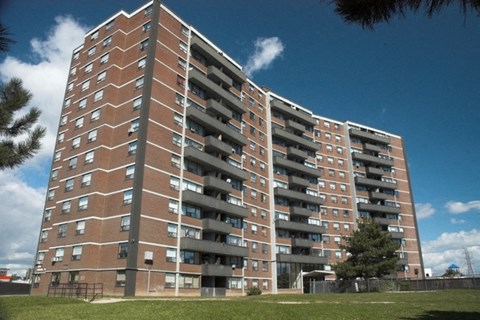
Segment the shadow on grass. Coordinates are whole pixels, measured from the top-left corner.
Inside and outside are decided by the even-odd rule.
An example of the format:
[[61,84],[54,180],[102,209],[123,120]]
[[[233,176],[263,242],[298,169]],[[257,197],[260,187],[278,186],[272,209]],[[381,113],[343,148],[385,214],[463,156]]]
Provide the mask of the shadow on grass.
[[434,319],[437,320],[441,319],[456,320],[476,320],[480,319],[480,312],[476,312],[448,311],[426,311],[425,313],[416,317],[402,318],[400,320],[430,320]]

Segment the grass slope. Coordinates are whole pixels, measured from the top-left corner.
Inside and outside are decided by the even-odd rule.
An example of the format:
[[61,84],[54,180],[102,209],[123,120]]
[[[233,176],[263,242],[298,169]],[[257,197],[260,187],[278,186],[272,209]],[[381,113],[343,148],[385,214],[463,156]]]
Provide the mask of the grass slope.
[[108,304],[93,304],[73,299],[41,297],[0,297],[0,320],[83,319],[119,320],[126,319],[197,319],[274,319],[278,320],[287,319],[363,319],[397,319],[410,320],[449,319],[476,320],[480,319],[480,290],[450,290],[446,291],[413,293],[332,294],[314,295],[269,295],[224,299],[156,299],[150,300],[134,299]]

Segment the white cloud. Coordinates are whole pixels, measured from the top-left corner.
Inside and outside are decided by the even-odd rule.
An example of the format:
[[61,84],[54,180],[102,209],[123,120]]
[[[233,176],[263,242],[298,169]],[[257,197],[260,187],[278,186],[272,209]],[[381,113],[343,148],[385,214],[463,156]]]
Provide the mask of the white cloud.
[[422,249],[425,268],[432,268],[434,276],[439,276],[443,274],[450,264],[454,263],[460,266],[460,271],[465,274],[466,274],[468,270],[465,255],[465,249],[468,249],[474,271],[480,272],[480,231],[476,229],[473,229],[469,231],[463,231],[451,233],[442,233],[437,239],[429,241],[422,242]]
[[43,149],[31,160],[27,164],[33,166],[48,162],[52,155],[54,147],[60,112],[64,95],[72,51],[81,44],[85,33],[88,29],[80,24],[70,17],[55,17],[55,25],[48,33],[46,39],[31,39],[32,52],[35,62],[22,61],[9,55],[0,65],[1,72],[0,76],[2,81],[7,81],[13,77],[20,77],[23,81],[24,87],[30,91],[33,96],[29,106],[38,106],[42,112],[39,123],[47,128],[47,134],[43,141]]
[[464,213],[472,210],[480,212],[480,200],[474,200],[476,201],[471,201],[466,203],[453,201],[450,201],[446,203],[445,207],[449,213],[456,214]]
[[47,128],[47,134],[43,141],[43,148],[39,153],[16,170],[10,170],[0,171],[0,201],[2,205],[0,213],[0,266],[10,268],[12,272],[24,273],[25,269],[33,265],[46,192],[46,187],[34,188],[28,185],[27,180],[33,182],[32,171],[40,176],[47,176],[55,143],[59,117],[65,90],[72,51],[82,43],[84,35],[88,28],[84,27],[70,17],[57,17],[53,28],[46,34],[46,38],[31,40],[33,62],[22,61],[9,55],[0,65],[0,79],[5,82],[14,77],[22,78],[25,89],[29,89],[33,96],[29,106],[38,106],[42,111],[39,123]]
[[460,219],[452,218],[450,220],[451,224],[464,224],[466,221],[464,219]]
[[433,208],[432,204],[428,203],[418,203],[416,204],[415,205],[415,210],[417,219],[424,219],[433,216],[435,212],[435,208]]
[[247,75],[252,76],[252,74],[260,70],[267,69],[276,58],[281,55],[284,49],[284,45],[278,37],[271,37],[269,38],[258,38],[255,42],[255,50],[253,54],[249,57],[244,69]]
[[30,187],[17,176],[14,171],[0,171],[0,202],[2,206],[0,217],[0,244],[0,266],[4,266],[11,269],[25,269],[32,266],[39,234],[39,229],[45,196],[45,189],[41,188],[34,189]]

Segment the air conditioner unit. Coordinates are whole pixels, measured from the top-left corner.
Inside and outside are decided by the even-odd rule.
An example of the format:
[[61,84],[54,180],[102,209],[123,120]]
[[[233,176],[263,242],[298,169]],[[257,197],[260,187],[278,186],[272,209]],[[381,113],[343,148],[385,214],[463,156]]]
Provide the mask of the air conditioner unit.
[[62,257],[52,257],[51,260],[53,262],[57,262],[62,261]]
[[134,127],[130,127],[128,131],[129,134],[133,134],[131,133],[135,132],[135,128]]
[[226,181],[227,183],[231,183],[231,179],[229,178],[227,178]]

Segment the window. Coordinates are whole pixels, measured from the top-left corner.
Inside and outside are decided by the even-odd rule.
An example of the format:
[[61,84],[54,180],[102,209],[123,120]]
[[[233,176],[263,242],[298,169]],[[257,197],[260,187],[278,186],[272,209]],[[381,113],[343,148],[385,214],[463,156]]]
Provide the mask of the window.
[[104,55],[100,58],[100,64],[104,64],[108,62],[109,58],[109,53],[108,53]]
[[179,66],[182,70],[186,70],[187,66],[187,62],[183,59],[182,58],[178,58],[178,68]]
[[166,248],[166,261],[169,262],[176,262],[177,250],[174,248]]
[[112,37],[111,36],[103,40],[103,47],[109,46],[110,45],[112,41]]
[[[53,261],[63,261],[64,252],[64,248],[57,248],[55,251],[55,258],[57,258]],[[53,279],[53,276],[52,277]]]
[[94,160],[94,151],[90,151],[85,154],[85,164],[88,164],[93,162]]
[[91,173],[87,173],[82,176],[82,182],[81,186],[84,187],[85,187],[89,186],[92,181],[92,175]]
[[78,210],[86,210],[88,207],[88,196],[82,196],[84,197],[80,197],[79,200],[78,206]]
[[119,243],[118,250],[118,254],[117,258],[126,258],[128,254],[128,243],[124,242],[126,243]]
[[123,204],[130,204],[132,203],[133,195],[133,190],[125,190],[123,194]]
[[145,16],[149,15],[153,12],[153,8],[154,7],[150,6],[148,7],[144,10],[144,14]]
[[103,97],[104,90],[103,89],[98,91],[94,94],[94,102],[96,102],[102,99]]
[[74,186],[74,178],[70,178],[72,179],[67,179],[65,183],[65,191],[67,192],[73,190]]
[[165,276],[165,287],[170,288],[174,288],[175,286],[176,281],[175,283],[176,278],[175,274],[171,273],[166,273]]
[[85,98],[79,101],[79,109],[82,109],[86,107],[87,102],[87,98]]
[[134,178],[135,166],[136,165],[131,165],[126,167],[126,172],[125,179],[132,179]]
[[71,201],[69,200],[62,202],[62,213],[69,213],[71,208]]
[[48,235],[49,231],[47,230],[42,230],[41,234],[41,238],[40,241],[42,242],[46,242],[48,238]]
[[179,87],[184,88],[185,88],[185,79],[182,77],[178,75],[177,76],[177,80],[176,82]]
[[181,160],[180,156],[173,154],[172,153],[171,160],[171,166],[178,168],[182,167],[181,166]]
[[76,69],[76,67],[72,67],[70,70],[70,76],[75,76],[76,74],[77,67]]
[[80,147],[81,137],[75,137],[72,141],[72,148],[74,149],[79,147],[79,145]]
[[61,158],[61,151],[57,151],[56,153],[55,151],[54,160],[55,161],[59,161]]
[[145,50],[148,46],[148,39],[146,39],[140,43],[140,49],[141,51]]
[[177,226],[176,224],[168,223],[167,229],[167,233],[168,237],[177,237]]
[[252,242],[252,252],[257,252],[258,250],[258,242],[254,242],[256,241]]
[[139,119],[136,119],[131,121],[131,125],[129,131],[129,132],[134,133],[132,132],[137,132],[139,128],[139,121],[140,123]]
[[178,201],[170,199],[169,202],[168,208],[168,212],[173,213],[178,213],[178,208],[179,204]]
[[258,260],[252,260],[252,270],[254,271],[258,271]]
[[94,130],[93,130],[88,133],[87,140],[89,143],[92,142],[94,142],[97,138],[97,129],[96,129]]
[[172,143],[177,146],[181,147],[182,143],[182,139],[181,135],[174,133],[173,132],[172,139]]
[[96,109],[98,110],[94,110],[91,114],[91,122],[93,122],[99,119],[100,115],[100,109]]
[[174,177],[170,177],[170,188],[178,191],[179,189],[180,184],[180,180],[178,178]]
[[142,105],[142,98],[141,96],[139,97],[134,100],[133,101],[133,110],[139,110]]
[[46,221],[50,221],[51,217],[52,211],[51,209],[46,209],[44,213],[44,215],[43,220]]
[[[70,82],[67,86],[67,92],[69,92],[73,90],[74,82]],[[65,107],[67,107],[66,104]]]
[[52,189],[48,191],[47,199],[49,200],[53,200],[55,195],[55,189]]
[[116,20],[112,20],[110,21],[105,25],[105,29],[108,30],[112,28],[114,24],[114,21]]
[[176,95],[175,102],[175,103],[183,106],[183,105],[185,102],[185,98],[181,95],[177,93]]
[[132,155],[136,154],[137,146],[137,141],[133,141],[128,144],[128,155]]
[[84,70],[85,73],[90,73],[93,69],[93,63],[91,63],[87,65]]
[[188,49],[187,44],[182,41],[179,42],[179,47],[180,51],[185,52],[183,53],[187,53]]
[[123,270],[118,270],[116,273],[116,280],[115,285],[118,287],[125,287],[126,277],[126,272]]
[[126,231],[130,230],[130,216],[125,216],[121,217],[121,231]]
[[84,234],[85,230],[85,220],[80,220],[82,221],[77,221],[76,224],[76,228],[75,232],[77,236],[78,235]]
[[58,170],[53,170],[51,176],[51,181],[57,180],[58,176]]
[[87,53],[88,57],[90,57],[94,55],[96,51],[96,47],[93,47],[89,49]]
[[75,169],[77,166],[78,158],[77,157],[70,159],[68,162],[68,169]]
[[60,122],[60,126],[66,125],[68,121],[68,115],[66,115],[62,117]]
[[64,141],[65,133],[61,132],[63,133],[60,133],[58,134],[57,143],[62,143]]
[[139,89],[143,87],[144,83],[144,77],[140,77],[142,78],[138,78],[135,83],[136,90],[137,89]]
[[75,128],[77,129],[83,127],[84,119],[84,117],[83,117],[76,119],[75,124]]
[[90,81],[88,80],[84,82],[83,82],[81,86],[81,90],[84,91],[88,89],[89,89]]
[[189,30],[186,26],[182,25],[181,26],[181,30],[182,34],[186,35],[187,37],[189,33]]
[[98,37],[99,32],[98,30],[96,31],[91,35],[91,39],[92,41],[97,39]]
[[138,69],[144,69],[146,65],[146,58],[144,58],[138,61]]
[[143,32],[148,32],[151,28],[151,24],[152,23],[149,22],[145,23],[142,27]]
[[81,258],[83,246],[79,245],[81,246],[73,246],[72,255],[72,260],[80,260]]
[[[262,261],[262,271],[264,272],[268,272],[268,261]],[[268,284],[267,285],[268,287]]]
[[104,71],[100,73],[99,73],[97,77],[97,82],[99,82],[104,81],[106,77],[106,73],[108,72]]

